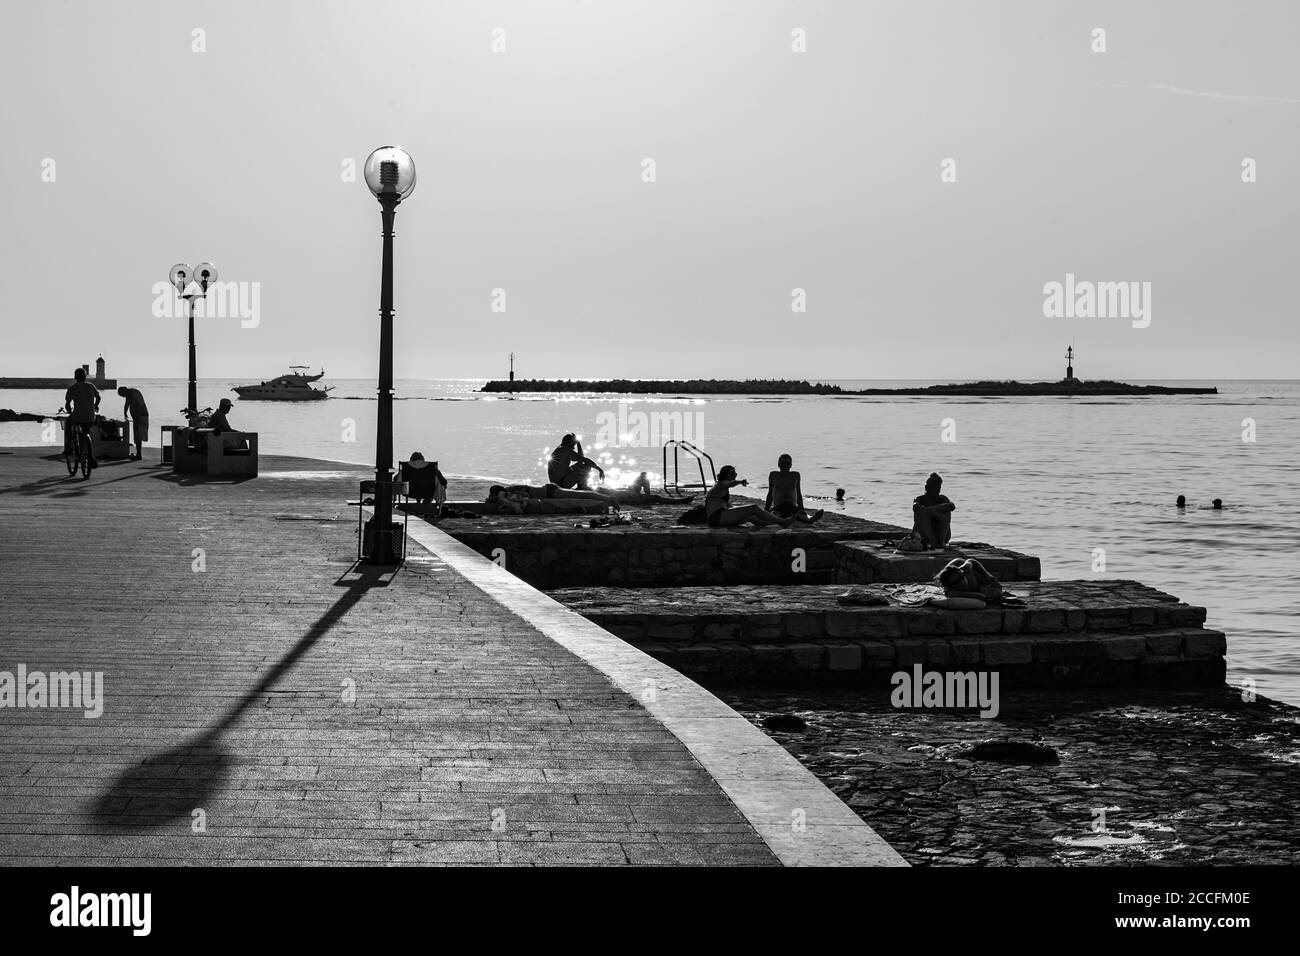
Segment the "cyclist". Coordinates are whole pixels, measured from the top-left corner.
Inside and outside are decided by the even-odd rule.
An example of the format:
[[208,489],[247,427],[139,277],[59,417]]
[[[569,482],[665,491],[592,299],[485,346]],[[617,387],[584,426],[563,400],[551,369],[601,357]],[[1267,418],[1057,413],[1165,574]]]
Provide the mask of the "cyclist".
[[74,373],[76,381],[65,393],[65,406],[69,413],[68,424],[71,440],[77,440],[77,432],[87,432],[88,439],[85,446],[90,456],[89,463],[92,469],[99,467],[93,452],[93,443],[89,440],[88,426],[95,422],[101,399],[100,393],[91,382],[86,381],[86,370],[78,367]]

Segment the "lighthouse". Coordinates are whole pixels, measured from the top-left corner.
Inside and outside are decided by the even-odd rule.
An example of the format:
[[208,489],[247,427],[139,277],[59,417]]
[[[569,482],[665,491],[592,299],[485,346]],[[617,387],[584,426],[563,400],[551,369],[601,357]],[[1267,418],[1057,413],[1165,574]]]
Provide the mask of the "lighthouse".
[[96,370],[94,382],[98,386],[103,386],[105,381],[106,363],[102,354],[96,359]]
[[1074,381],[1074,372],[1072,364],[1073,354],[1073,347],[1072,345],[1067,348],[1066,359],[1067,357],[1067,367],[1065,379],[1067,381]]

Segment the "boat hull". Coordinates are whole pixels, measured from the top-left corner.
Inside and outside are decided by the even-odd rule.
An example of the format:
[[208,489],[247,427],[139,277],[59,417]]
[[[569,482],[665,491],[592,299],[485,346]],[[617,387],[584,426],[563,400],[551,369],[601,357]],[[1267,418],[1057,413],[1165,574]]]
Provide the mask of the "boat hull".
[[271,389],[266,389],[258,387],[233,388],[241,401],[284,401],[288,402],[315,401],[323,400],[329,397],[326,391],[314,389],[289,390]]

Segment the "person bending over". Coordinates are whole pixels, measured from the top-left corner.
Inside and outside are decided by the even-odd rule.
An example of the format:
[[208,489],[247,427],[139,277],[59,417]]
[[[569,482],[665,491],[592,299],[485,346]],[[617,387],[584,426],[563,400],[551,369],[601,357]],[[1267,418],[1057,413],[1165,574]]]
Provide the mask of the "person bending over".
[[747,523],[762,527],[772,525],[788,528],[795,519],[778,517],[757,505],[731,507],[729,503],[729,489],[737,485],[748,485],[747,480],[737,480],[735,467],[727,464],[718,471],[716,483],[708,492],[705,500],[706,524],[713,528],[734,527]]
[[142,394],[139,389],[123,386],[118,388],[118,395],[124,398],[123,418],[132,421],[133,438],[136,450],[133,460],[142,460],[142,451],[143,443],[148,440],[149,412]]
[[768,490],[764,508],[782,518],[793,518],[804,523],[812,523],[820,519],[825,513],[820,509],[811,515],[805,510],[802,497],[800,472],[791,471],[792,459],[789,454],[782,454],[778,460],[778,470],[770,472],[768,482]]
[[955,505],[941,493],[942,479],[937,473],[931,473],[925,484],[925,493],[915,498],[913,503],[914,523],[913,534],[922,540],[927,548],[945,548],[951,539],[951,514],[955,509]]

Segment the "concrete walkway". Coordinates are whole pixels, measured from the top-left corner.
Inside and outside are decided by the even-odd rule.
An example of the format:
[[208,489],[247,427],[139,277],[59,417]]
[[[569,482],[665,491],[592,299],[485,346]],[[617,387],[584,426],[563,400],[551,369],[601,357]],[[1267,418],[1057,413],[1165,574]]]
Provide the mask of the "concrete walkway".
[[[593,663],[505,605],[445,559],[413,542],[408,563],[395,576],[354,569],[356,513],[343,505],[365,473],[350,466],[263,456],[261,478],[238,484],[189,484],[149,461],[105,464],[89,481],[67,479],[61,461],[44,449],[0,452],[0,582],[0,672],[103,672],[103,714],[89,720],[80,708],[0,708],[0,863],[625,864],[776,864],[782,862],[898,862],[896,855],[789,759],[779,772],[746,767],[746,753],[726,753],[734,777],[751,781],[742,800],[756,807],[765,797],[780,813],[764,821],[740,809],[707,766],[708,724],[690,749],[654,712]],[[770,830],[793,798],[835,819],[835,840],[826,854]]]

